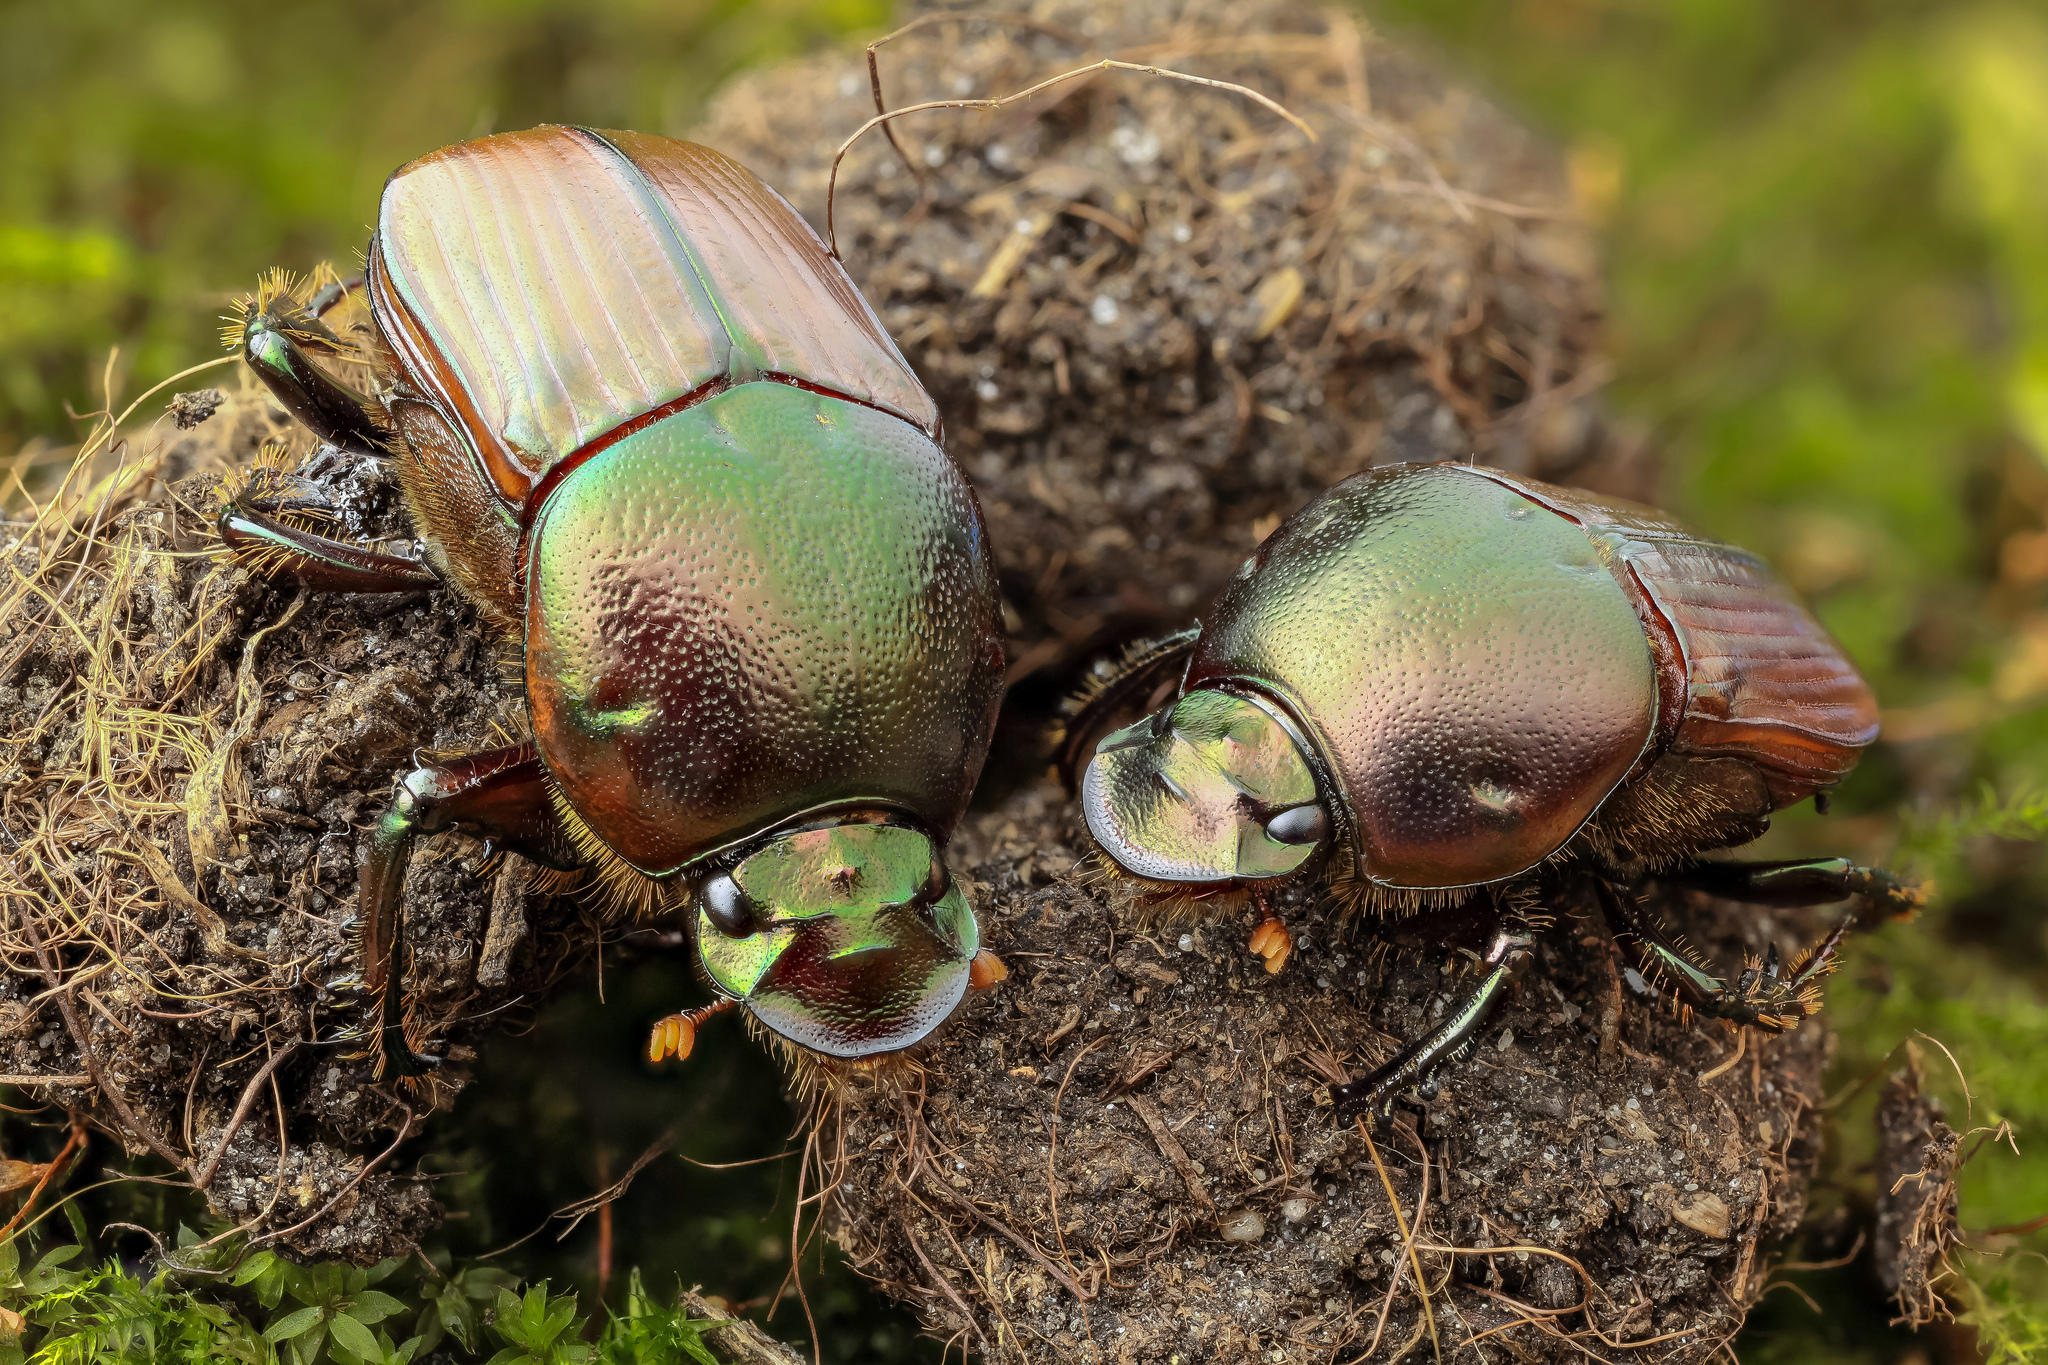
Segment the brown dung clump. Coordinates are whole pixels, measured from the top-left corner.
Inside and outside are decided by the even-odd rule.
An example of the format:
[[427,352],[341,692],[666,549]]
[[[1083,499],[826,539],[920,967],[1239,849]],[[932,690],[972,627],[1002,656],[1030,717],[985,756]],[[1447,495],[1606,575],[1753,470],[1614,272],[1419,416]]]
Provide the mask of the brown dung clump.
[[[1627,1007],[1595,920],[1566,904],[1530,975],[1424,1114],[1372,1141],[1321,1116],[1312,1097],[1426,1026],[1458,983],[1441,952],[1385,954],[1361,927],[1294,905],[1297,954],[1278,978],[1254,970],[1241,921],[1146,931],[1108,909],[1066,799],[1043,783],[1039,721],[1097,650],[1196,617],[1258,541],[1313,492],[1374,462],[1468,456],[1534,475],[1644,497],[1652,468],[1598,419],[1597,272],[1553,158],[1521,130],[1338,15],[1305,5],[1129,4],[927,24],[883,50],[890,99],[997,93],[1106,54],[1243,83],[1287,104],[1321,134],[1316,143],[1237,95],[1104,74],[995,115],[925,114],[900,129],[910,168],[876,135],[848,156],[836,218],[851,270],[940,402],[951,447],[980,490],[1011,610],[1015,724],[953,858],[1011,975],[911,1061],[821,1087],[808,1137],[831,1225],[872,1277],[946,1335],[1002,1360],[1343,1359],[1499,1342],[1519,1358],[1706,1359],[1732,1334],[1806,1202],[1824,1031],[1743,1041]],[[4,867],[0,1036],[8,1078],[174,1165],[252,1237],[366,1262],[411,1243],[439,1212],[408,1166],[481,1039],[519,1020],[597,941],[578,901],[529,890],[524,866],[452,835],[424,843],[405,887],[417,1016],[450,1057],[426,1096],[383,1087],[340,1032],[357,1021],[356,842],[415,749],[471,749],[520,724],[521,697],[471,610],[446,591],[388,600],[299,594],[212,555],[220,481],[274,440],[311,455],[268,398],[245,383],[178,399],[158,426],[108,432],[3,552],[16,572],[0,604]],[[761,172],[819,224],[832,147],[869,112],[866,69],[847,54],[794,63],[738,83],[699,135]],[[325,455],[308,468],[351,537],[409,538],[393,484],[375,462]],[[1805,937],[1804,917],[1674,900],[1720,963]]]
[[[4,553],[16,575],[0,607],[0,730],[11,737],[0,768],[0,836],[5,836],[0,1033],[7,1082],[25,1086],[168,1163],[204,1190],[213,1209],[259,1241],[368,1262],[408,1246],[440,1217],[427,1185],[393,1166],[394,1149],[458,1088],[467,1051],[458,1038],[438,1088],[409,1096],[379,1084],[347,1032],[362,1016],[354,932],[357,831],[382,809],[392,777],[416,749],[473,747],[519,719],[519,696],[470,610],[449,594],[389,599],[299,593],[220,560],[212,530],[223,476],[267,459],[308,455],[309,439],[246,379],[236,389],[182,395],[149,427],[99,430]],[[522,869],[485,867],[473,843],[440,840],[408,880],[408,913],[417,938],[409,978],[438,1036],[544,990],[589,948],[589,934],[538,953],[530,941],[561,926],[526,914]],[[409,538],[394,486],[376,462],[329,455],[317,472],[348,535]]]
[[[1331,1127],[1310,1098],[1428,1027],[1456,984],[1438,953],[1388,959],[1358,930],[1307,908],[1290,969],[1268,979],[1243,948],[1249,921],[1150,932],[1110,912],[1065,798],[1033,780],[1044,753],[1034,727],[991,760],[993,786],[1010,794],[960,836],[990,938],[1016,974],[946,1033],[912,1084],[849,1085],[824,1107],[818,1141],[841,1237],[869,1272],[944,1334],[1000,1360],[1332,1360],[1505,1339],[1524,1358],[1712,1356],[1761,1289],[1768,1252],[1799,1220],[1815,1145],[1822,1031],[1736,1044],[1624,1006],[1603,940],[1565,906],[1539,966],[1419,1126],[1382,1139],[1376,1165],[1363,1133]],[[953,451],[977,483],[1013,616],[1011,719],[1040,719],[1079,666],[1122,639],[1187,625],[1282,517],[1318,490],[1373,463],[1459,457],[1638,498],[1653,495],[1644,452],[1606,429],[1589,397],[1603,380],[1596,263],[1553,154],[1509,121],[1331,10],[1290,3],[1038,4],[1025,17],[925,11],[879,55],[890,104],[999,95],[1106,55],[1239,83],[1279,100],[1320,134],[1315,143],[1248,99],[1108,72],[997,113],[922,112],[895,123],[904,156],[874,133],[845,158],[833,218],[850,270],[940,402]],[[758,169],[822,228],[834,130],[854,128],[873,111],[868,71],[838,54],[749,76],[725,94],[698,135]],[[1804,922],[1700,902],[1697,922],[1728,963]]]
[[[1255,88],[1303,118],[1318,142],[1245,97],[1131,73],[1101,73],[1000,112],[920,112],[892,124],[907,159],[875,131],[841,165],[834,213],[839,247],[856,281],[939,402],[952,452],[976,482],[1016,622],[1012,677],[1063,675],[1124,637],[1180,626],[1204,609],[1259,540],[1313,493],[1372,464],[1475,456],[1486,464],[1628,496],[1653,494],[1639,447],[1611,438],[1590,398],[1609,371],[1597,352],[1600,299],[1595,253],[1552,152],[1490,106],[1441,80],[1340,13],[1301,3],[1040,3],[1028,16],[913,6],[919,26],[879,50],[882,89],[893,107],[939,98],[1000,96],[1103,56],[1170,67]],[[849,53],[781,66],[737,81],[693,136],[738,157],[823,228],[831,154],[873,111],[868,70]]]

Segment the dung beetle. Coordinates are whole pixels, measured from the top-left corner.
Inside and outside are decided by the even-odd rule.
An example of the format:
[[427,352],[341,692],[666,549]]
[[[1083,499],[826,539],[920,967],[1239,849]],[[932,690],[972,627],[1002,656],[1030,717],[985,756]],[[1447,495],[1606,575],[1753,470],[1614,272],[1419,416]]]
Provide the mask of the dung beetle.
[[[423,765],[405,776],[362,851],[359,914],[378,1065],[417,1078],[427,1062],[403,1010],[403,884],[415,839],[455,829],[553,868],[592,867],[618,902],[689,912],[690,936],[717,1003],[655,1024],[649,1055],[687,1054],[702,1018],[738,1004],[786,1043],[833,1058],[864,1059],[915,1045],[948,1016],[968,988],[1003,976],[942,856],[986,756],[1004,683],[1004,647],[996,576],[976,495],[940,446],[937,408],[840,265],[786,201],[738,164],[705,147],[637,133],[550,126],[451,145],[401,167],[385,184],[363,281],[310,290],[272,282],[230,319],[227,339],[286,408],[328,447],[392,459],[427,564],[319,534],[320,490],[306,478],[262,470],[226,499],[218,527],[229,550],[317,589],[397,593],[449,583],[519,647],[532,738]],[[346,338],[321,317],[360,289],[371,325]],[[374,393],[359,394],[314,360],[368,361]]]
[[[1432,1092],[1438,1067],[1469,1045],[1571,887],[1589,882],[1625,959],[1622,975],[1637,998],[1780,1032],[1819,1009],[1819,984],[1847,931],[1917,904],[1918,890],[1888,873],[1839,859],[1751,863],[1702,858],[1761,836],[1773,811],[1831,788],[1878,733],[1875,699],[1838,647],[1753,555],[1700,538],[1648,508],[1466,464],[1383,466],[1344,480],[1308,503],[1262,544],[1218,600],[1206,624],[1134,651],[1074,705],[1061,757],[1070,787],[1087,742],[1119,711],[1165,692],[1152,715],[1101,737],[1078,784],[1088,832],[1152,914],[1214,913],[1249,900],[1260,913],[1250,946],[1277,973],[1293,943],[1266,896],[1289,881],[1315,876],[1339,905],[1376,917],[1476,929],[1477,982],[1438,1025],[1368,1077],[1330,1092],[1338,1113],[1385,1111],[1411,1085]],[[1635,893],[1651,877],[1755,904],[1798,906],[1859,897],[1859,909],[1787,970],[1771,955],[1721,979]]]

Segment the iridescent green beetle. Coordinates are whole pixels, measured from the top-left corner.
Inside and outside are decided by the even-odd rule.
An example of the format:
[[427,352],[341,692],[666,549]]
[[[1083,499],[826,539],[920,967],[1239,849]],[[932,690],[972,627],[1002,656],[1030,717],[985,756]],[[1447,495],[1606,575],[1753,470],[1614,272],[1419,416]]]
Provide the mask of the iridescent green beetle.
[[[740,1003],[780,1038],[831,1058],[864,1058],[914,1045],[947,1017],[968,987],[1001,977],[941,856],[986,757],[1005,675],[998,587],[975,494],[937,443],[937,409],[844,272],[788,204],[747,171],[709,149],[642,134],[547,127],[450,146],[403,167],[386,184],[368,258],[369,329],[350,342],[319,320],[349,289],[260,294],[231,325],[229,339],[288,410],[334,447],[392,457],[432,569],[315,534],[296,517],[319,497],[302,479],[258,477],[224,507],[221,534],[236,553],[284,565],[311,587],[384,593],[451,583],[521,645],[533,739],[411,772],[364,850],[360,909],[367,983],[380,992],[379,1049],[401,1075],[421,1072],[400,1004],[402,888],[414,839],[457,828],[556,868],[590,864],[643,905],[688,900],[697,955],[719,1002],[656,1025],[650,1054],[685,1053],[702,1017]],[[311,362],[309,352],[371,360],[378,392],[362,398]]]
[[[1837,859],[1792,863],[1705,862],[1700,855],[1758,838],[1773,811],[1833,786],[1878,733],[1875,699],[1832,640],[1752,555],[1699,538],[1648,509],[1475,466],[1394,465],[1355,476],[1314,499],[1266,540],[1219,600],[1206,625],[1134,652],[1076,711],[1062,758],[1071,785],[1087,742],[1114,711],[1169,685],[1155,713],[1099,740],[1078,785],[1090,835],[1154,911],[1210,909],[1250,899],[1261,911],[1250,945],[1278,972],[1292,943],[1265,896],[1288,881],[1317,873],[1348,904],[1382,917],[1455,910],[1446,920],[1487,922],[1478,984],[1444,1022],[1366,1080],[1333,1091],[1340,1109],[1382,1108],[1470,1042],[1572,878],[1587,878],[1630,957],[1624,976],[1639,995],[1771,1030],[1787,1029],[1818,1008],[1818,986],[1844,933],[1871,914],[1909,910],[1918,894],[1888,874]],[[1634,900],[1631,887],[1653,874],[1754,903],[1798,906],[1860,896],[1866,906],[1787,972],[1772,955],[1729,983],[1716,976]]]

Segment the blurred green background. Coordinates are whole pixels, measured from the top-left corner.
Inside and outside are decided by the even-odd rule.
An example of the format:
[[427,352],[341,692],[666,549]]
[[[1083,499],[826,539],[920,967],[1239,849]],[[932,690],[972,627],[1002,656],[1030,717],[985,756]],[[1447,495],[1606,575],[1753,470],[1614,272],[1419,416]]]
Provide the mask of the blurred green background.
[[[1936,908],[1857,947],[1831,993],[1841,1045],[1831,1086],[1843,1092],[1918,1030],[1942,1040],[1972,1080],[1971,1123],[2012,1121],[2023,1156],[1987,1148],[1963,1179],[1962,1224],[1978,1229],[2048,1214],[2048,966],[2048,872],[2035,850],[2048,818],[2048,128],[2048,5],[1842,0],[1380,0],[1366,8],[1381,29],[1426,49],[1567,147],[1576,198],[1609,234],[1614,408],[1649,430],[1665,458],[1667,502],[1709,530],[1764,552],[1809,596],[1879,686],[1888,730],[1827,821],[1783,820],[1772,845],[1904,859],[1942,878]],[[883,0],[449,0],[316,4],[36,2],[0,8],[0,451],[74,439],[73,410],[97,407],[107,351],[119,345],[121,372],[155,378],[214,354],[215,314],[262,266],[353,257],[385,173],[422,150],[486,131],[554,120],[683,132],[723,75],[748,64],[886,26]],[[482,1223],[565,1204],[644,1143],[623,1100],[688,1104],[591,1071],[581,1045],[531,1049],[498,1099],[468,1101],[463,1139],[479,1157],[449,1189],[473,1216],[449,1236],[470,1251],[527,1230]],[[1976,1332],[1895,1333],[1864,1268],[1797,1277],[1830,1311],[1818,1318],[1790,1293],[1773,1293],[1738,1347],[1746,1361],[2048,1358],[2048,1237],[1977,1238],[1954,1294]],[[710,1180],[669,1158],[620,1242],[619,1257],[665,1271],[684,1256],[710,1289],[744,1299],[773,1293],[789,1190],[766,1172]],[[907,1357],[902,1321],[860,1301],[843,1271],[822,1284],[844,1328],[839,1359]],[[1819,1203],[1868,1203],[1869,1098],[1840,1109]],[[787,1123],[766,1091],[693,1129],[689,1151],[730,1159]],[[561,1243],[538,1238],[502,1263],[595,1290],[592,1227]],[[510,1196],[481,1154],[525,1142],[523,1206]],[[753,1058],[705,1060],[739,1094],[767,1086]],[[1960,1127],[1967,1105],[1933,1048],[1930,1076]]]

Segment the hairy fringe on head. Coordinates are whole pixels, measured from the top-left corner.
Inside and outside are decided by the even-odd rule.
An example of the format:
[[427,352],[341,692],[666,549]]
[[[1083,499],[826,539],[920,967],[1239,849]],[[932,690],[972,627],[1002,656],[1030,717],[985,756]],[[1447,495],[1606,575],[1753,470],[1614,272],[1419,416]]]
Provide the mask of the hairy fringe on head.
[[1114,911],[1131,915],[1147,928],[1163,928],[1217,920],[1242,912],[1251,900],[1250,888],[1236,887],[1206,891],[1195,884],[1158,882],[1128,872],[1098,849],[1083,859],[1078,884],[1106,901]]
[[743,1006],[739,1011],[751,1038],[765,1045],[791,1080],[791,1097],[802,1107],[841,1099],[852,1089],[873,1088],[892,1097],[923,1090],[929,1068],[928,1061],[945,1031],[955,1025],[960,1010],[927,1037],[909,1048],[864,1059],[832,1058],[810,1051],[771,1031]]

